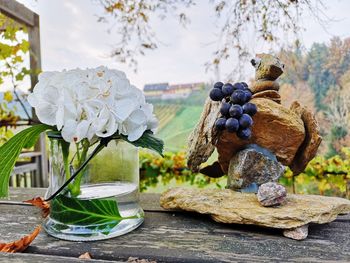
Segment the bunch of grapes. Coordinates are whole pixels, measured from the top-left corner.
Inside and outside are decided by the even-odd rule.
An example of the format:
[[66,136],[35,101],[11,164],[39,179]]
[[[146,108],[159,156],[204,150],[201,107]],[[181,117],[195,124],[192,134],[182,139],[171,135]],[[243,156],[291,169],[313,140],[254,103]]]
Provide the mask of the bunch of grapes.
[[236,133],[239,138],[247,140],[251,137],[251,127],[253,124],[252,116],[257,112],[257,108],[255,104],[249,102],[252,97],[252,93],[245,82],[236,83],[233,85],[230,83],[223,84],[222,82],[218,82],[214,84],[214,88],[211,90],[209,95],[212,100],[217,101],[222,101],[220,111],[222,115],[215,123],[216,128],[220,130],[226,130],[232,133],[236,132]]

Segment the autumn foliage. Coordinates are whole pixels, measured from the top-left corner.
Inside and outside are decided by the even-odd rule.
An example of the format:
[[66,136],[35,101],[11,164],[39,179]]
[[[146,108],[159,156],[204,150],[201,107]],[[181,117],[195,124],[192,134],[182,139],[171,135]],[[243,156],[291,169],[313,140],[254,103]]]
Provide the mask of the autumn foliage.
[[25,250],[37,236],[40,232],[41,230],[41,226],[37,226],[34,231],[30,234],[19,239],[19,240],[8,243],[0,243],[0,252],[5,252],[10,253],[21,252]]
[[49,215],[50,209],[50,204],[47,202],[41,197],[36,197],[30,200],[23,201],[24,203],[28,203],[33,205],[41,209],[42,211],[42,217],[45,218]]

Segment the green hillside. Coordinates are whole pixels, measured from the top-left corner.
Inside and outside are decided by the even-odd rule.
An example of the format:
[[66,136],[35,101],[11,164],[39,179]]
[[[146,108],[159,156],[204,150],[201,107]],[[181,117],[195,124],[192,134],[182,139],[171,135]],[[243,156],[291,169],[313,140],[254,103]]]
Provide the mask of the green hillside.
[[[175,151],[184,150],[187,144],[187,139],[189,135],[197,123],[201,114],[202,110],[202,106],[184,106],[182,107],[176,108],[176,113],[164,126],[160,120],[160,128],[157,135],[164,140],[165,144],[165,150],[170,151]],[[155,107],[156,116],[157,114],[157,104]],[[169,107],[173,107],[170,104]]]

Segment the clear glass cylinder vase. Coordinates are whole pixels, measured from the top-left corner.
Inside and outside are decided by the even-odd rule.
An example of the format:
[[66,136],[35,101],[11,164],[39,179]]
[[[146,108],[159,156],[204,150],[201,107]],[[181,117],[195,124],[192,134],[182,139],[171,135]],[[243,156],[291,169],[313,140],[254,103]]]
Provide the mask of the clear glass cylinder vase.
[[[89,163],[67,187],[51,200],[50,207],[50,214],[44,223],[44,227],[48,234],[61,239],[75,241],[89,241],[107,239],[128,233],[141,225],[144,219],[144,213],[139,204],[139,160],[138,149],[124,140],[113,140],[94,157]],[[88,141],[76,145],[67,143],[59,136],[49,134],[50,146],[49,160],[50,164],[50,184],[46,194],[46,199],[56,192],[82,164],[96,147],[89,145]]]

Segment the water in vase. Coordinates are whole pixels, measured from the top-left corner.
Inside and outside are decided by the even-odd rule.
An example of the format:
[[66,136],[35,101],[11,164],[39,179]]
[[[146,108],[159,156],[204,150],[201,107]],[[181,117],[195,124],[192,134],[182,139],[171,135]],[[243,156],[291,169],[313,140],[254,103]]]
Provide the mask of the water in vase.
[[122,181],[118,181],[111,183],[105,183],[86,185],[82,185],[79,197],[69,197],[69,195],[61,195],[51,201],[51,212],[49,217],[44,224],[46,231],[51,235],[61,239],[80,241],[100,240],[125,234],[138,227],[144,221],[144,214],[142,209],[138,203],[139,196],[138,185],[134,183]]

